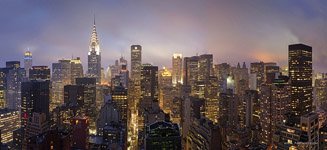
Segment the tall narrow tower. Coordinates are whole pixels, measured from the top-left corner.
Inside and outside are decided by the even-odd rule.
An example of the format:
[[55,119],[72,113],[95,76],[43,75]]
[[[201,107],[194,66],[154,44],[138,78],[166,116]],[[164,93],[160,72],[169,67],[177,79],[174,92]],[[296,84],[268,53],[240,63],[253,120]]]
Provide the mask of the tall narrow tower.
[[29,69],[33,68],[32,67],[32,54],[29,50],[25,52],[24,57],[24,66],[26,73],[26,77],[29,77]]
[[99,42],[96,29],[95,19],[94,18],[94,22],[91,36],[89,48],[88,57],[88,74],[91,78],[92,77],[96,78],[98,84],[99,83],[101,82],[101,53],[100,49]]

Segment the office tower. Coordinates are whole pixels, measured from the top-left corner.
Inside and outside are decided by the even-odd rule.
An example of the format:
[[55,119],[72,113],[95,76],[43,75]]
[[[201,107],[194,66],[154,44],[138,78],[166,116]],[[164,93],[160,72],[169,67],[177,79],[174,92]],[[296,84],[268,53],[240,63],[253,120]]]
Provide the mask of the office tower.
[[273,84],[269,85],[267,84],[263,84],[262,86],[260,102],[261,100],[261,113],[260,115],[262,132],[261,133],[261,138],[262,142],[268,144],[268,145],[272,144],[273,134],[275,133],[276,129],[276,124],[281,123],[285,120],[286,120],[286,114],[289,113],[289,106],[288,106],[290,101],[289,97],[290,93],[290,88],[288,85],[288,77],[286,76],[280,76],[276,79],[274,79]]
[[6,96],[7,80],[7,76],[9,69],[7,68],[0,68],[0,108],[6,108]]
[[50,80],[50,68],[47,66],[31,66],[33,67],[29,69],[29,80]]
[[222,150],[222,142],[220,128],[217,124],[215,124],[210,120],[206,118],[201,118],[203,119],[198,119],[194,121],[190,127],[187,137],[186,142],[186,149],[193,149],[200,150],[198,149],[217,150]]
[[164,122],[157,122],[148,126],[146,130],[145,144],[145,148],[146,150],[159,149],[181,150],[181,136],[179,127],[176,123],[166,122],[162,121]]
[[129,84],[129,72],[127,68],[127,65],[122,65],[122,69],[120,71],[120,81],[123,87],[128,88]]
[[243,62],[243,66],[241,68],[239,62],[237,66],[237,67],[232,69],[232,76],[234,77],[235,83],[235,94],[241,96],[245,94],[245,91],[249,89],[249,75],[248,70],[246,66],[245,62]]
[[26,73],[26,77],[29,78],[29,71],[32,67],[32,53],[30,51],[26,51],[24,54],[24,68]]
[[211,54],[204,54],[199,56],[198,69],[198,81],[208,82],[209,81],[209,77],[213,75],[213,55]]
[[214,76],[210,76],[209,78],[209,82],[206,86],[204,94],[205,102],[205,117],[206,117],[215,123],[219,122],[218,121],[218,85],[218,78]]
[[262,83],[263,85],[264,81],[264,62],[253,62],[255,63],[251,63],[250,66],[250,73],[252,74],[256,74],[256,76],[257,90],[261,89],[260,88]]
[[188,85],[195,85],[195,84],[198,80],[198,74],[199,70],[198,66],[199,58],[198,56],[194,56],[192,57],[184,57],[183,74],[183,84]]
[[259,124],[260,118],[260,110],[261,112],[259,100],[258,91],[254,90],[247,90],[246,89],[245,94],[241,99],[242,99],[243,107],[243,112],[240,114],[241,116],[240,120],[243,120],[243,126],[247,127],[251,127]]
[[173,91],[172,80],[172,75],[170,71],[166,68],[164,67],[163,69],[159,71],[159,85],[159,104],[162,110],[167,113],[170,113],[170,108],[172,101],[172,100],[174,97]]
[[34,112],[40,113],[44,113],[46,115],[46,119],[50,121],[49,106],[49,98],[50,100],[49,94],[50,90],[49,89],[50,85],[50,81],[48,80],[30,80],[32,81],[23,82],[22,85],[22,94],[21,92],[22,100],[21,117],[21,121],[22,127],[26,126],[28,121],[32,116]]
[[172,59],[172,82],[174,86],[179,83],[183,84],[182,68],[182,64],[183,66],[182,61],[183,61],[182,54],[174,53]]
[[324,110],[327,110],[327,78],[323,78],[321,79],[317,79],[315,80],[314,91],[315,106],[317,106],[317,108],[320,108]]
[[70,60],[66,59],[67,60],[63,59],[57,62],[52,64],[52,75],[51,79],[52,83],[52,96],[51,107],[50,105],[51,110],[57,106],[60,105],[64,103],[64,95],[63,93],[65,84],[66,85],[71,84],[71,65]]
[[[6,91],[5,93],[5,89],[0,83],[0,109],[6,108],[6,104],[5,95]],[[0,75],[1,77],[1,73],[0,71]]]
[[141,78],[142,59],[142,49],[141,45],[132,45],[131,48],[131,79],[135,82],[140,80]]
[[226,63],[221,63],[223,64],[219,64],[215,65],[214,70],[214,74],[218,79],[218,84],[219,88],[218,89],[219,93],[224,92],[226,92],[227,88],[227,78],[231,73],[231,67],[230,65]]
[[72,137],[73,141],[72,140],[73,146],[72,144],[72,149],[88,149],[88,139],[89,131],[88,126],[89,128],[89,122],[87,117],[83,116],[77,116],[73,118],[72,118],[70,122],[73,129],[72,133]]
[[[295,149],[316,150],[319,148],[319,132],[318,115],[315,113],[309,113],[300,117],[300,121],[295,121],[290,118],[285,123],[279,124],[277,126],[276,132],[275,132],[273,140],[274,140],[274,148],[277,149],[284,150]],[[310,144],[301,144],[303,143],[312,143]],[[297,123],[299,122],[300,124]]]
[[0,141],[5,144],[13,141],[13,131],[18,129],[20,128],[20,124],[19,111],[15,110],[5,109],[0,109],[0,129],[1,133]]
[[311,112],[312,110],[312,104],[313,100],[312,91],[312,47],[302,44],[295,44],[293,45],[289,45],[289,54],[288,58],[289,62],[289,73],[291,89],[291,110],[296,116],[300,116]]
[[112,101],[117,104],[116,105],[118,109],[120,116],[121,114],[121,119],[123,123],[125,128],[127,128],[127,119],[128,113],[127,115],[128,109],[128,93],[126,88],[122,86],[116,86],[112,91]]
[[225,92],[227,93],[220,93],[219,98],[219,118],[218,122],[222,127],[226,127],[230,128],[237,127],[239,124],[239,104],[240,106],[239,97],[236,95],[232,93],[234,92],[230,89],[229,89]]
[[8,68],[8,72],[6,76],[6,102],[7,108],[19,110],[21,107],[21,84],[24,79],[25,75],[25,70],[22,68],[20,68],[20,62],[18,61],[9,61],[11,62],[6,62],[6,68]]
[[80,108],[84,106],[84,87],[81,85],[68,85],[64,86],[64,103],[68,106],[76,106],[80,107]]
[[202,54],[204,55],[188,57],[184,57],[183,76],[184,82],[182,82],[186,85],[191,86],[191,95],[194,96],[198,96],[203,97],[203,92],[205,90],[201,87],[205,87],[205,85],[209,83],[209,77],[213,75],[213,58],[212,54]]
[[78,78],[83,77],[84,72],[83,69],[82,63],[80,57],[76,57],[78,58],[74,58],[70,60],[71,66],[71,83],[74,84],[75,84],[75,79]]
[[95,133],[96,129],[95,128],[95,123],[97,115],[96,116],[97,108],[96,101],[97,99],[96,78],[92,78],[84,77],[82,78],[76,78],[76,84],[84,87],[84,104],[82,109],[82,113],[86,115],[89,119],[90,132]]
[[98,37],[96,29],[95,19],[94,22],[91,36],[89,48],[88,57],[88,73],[89,77],[93,77],[96,78],[97,83],[101,83],[101,52]]
[[140,107],[147,109],[148,109],[154,106],[153,105],[157,106],[159,101],[158,100],[159,93],[158,86],[158,66],[153,66],[149,64],[144,64],[143,66],[142,64],[141,75],[141,96]]

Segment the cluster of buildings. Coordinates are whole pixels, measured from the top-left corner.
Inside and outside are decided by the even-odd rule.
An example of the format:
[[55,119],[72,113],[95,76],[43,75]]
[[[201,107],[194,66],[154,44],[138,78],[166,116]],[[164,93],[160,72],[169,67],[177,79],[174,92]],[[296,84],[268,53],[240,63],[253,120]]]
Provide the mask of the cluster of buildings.
[[207,54],[185,57],[180,54],[173,54],[171,67],[165,67],[161,69],[155,65],[142,62],[142,45],[134,45],[130,47],[131,57],[129,70],[128,62],[123,56],[105,70],[101,64],[101,49],[94,21],[88,55],[88,67],[85,72],[80,58],[62,59],[52,64],[51,70],[48,66],[34,66],[32,62],[32,52],[26,51],[24,58],[24,67],[17,61],[6,62],[6,68],[0,68],[0,121],[1,149],[119,149],[124,150],[149,149],[169,149],[173,150],[188,149],[202,150],[243,149],[300,149],[317,150],[327,148],[327,124],[326,120],[327,102],[327,74],[313,74],[312,65],[312,47],[302,44],[290,45],[288,49],[289,67],[283,67],[274,62],[254,62],[249,65],[239,63],[235,66],[227,63],[214,64],[213,54]]

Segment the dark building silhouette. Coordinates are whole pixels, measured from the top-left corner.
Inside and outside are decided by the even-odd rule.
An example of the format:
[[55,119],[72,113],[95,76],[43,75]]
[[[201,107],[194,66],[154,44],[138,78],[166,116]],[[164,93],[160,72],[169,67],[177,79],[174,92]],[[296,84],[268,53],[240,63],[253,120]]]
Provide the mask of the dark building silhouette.
[[31,117],[34,112],[40,113],[44,113],[46,116],[46,120],[50,120],[49,107],[49,96],[50,90],[49,92],[50,81],[48,80],[29,80],[31,81],[23,82],[22,84],[21,97],[22,95],[21,114],[21,122],[23,128],[27,124],[27,120]]

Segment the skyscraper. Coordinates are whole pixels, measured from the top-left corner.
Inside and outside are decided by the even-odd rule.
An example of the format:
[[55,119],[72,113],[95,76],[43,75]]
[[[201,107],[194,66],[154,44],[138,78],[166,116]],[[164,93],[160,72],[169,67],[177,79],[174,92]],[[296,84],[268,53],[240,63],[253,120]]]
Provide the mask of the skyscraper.
[[57,62],[52,64],[52,100],[50,109],[52,110],[53,109],[57,106],[64,103],[64,93],[63,95],[65,85],[71,84],[72,80],[71,79],[71,65],[70,60],[66,59],[62,59]]
[[6,104],[9,109],[16,109],[16,110],[20,109],[21,105],[21,84],[25,77],[25,71],[24,69],[20,67],[20,62],[18,61],[8,61],[10,62],[6,62],[6,68],[8,68],[9,69],[6,76]]
[[179,54],[175,53],[174,55],[173,53],[172,64],[172,81],[173,85],[176,85],[178,83],[183,83],[182,76],[182,54]]
[[71,80],[72,84],[75,84],[75,79],[78,78],[83,77],[83,68],[82,63],[80,57],[76,57],[78,58],[74,58],[70,60],[71,66]]
[[292,45],[289,45],[289,72],[291,91],[291,110],[294,115],[299,116],[309,113],[312,111],[312,104],[313,100],[312,89],[313,91],[312,84],[312,47],[302,44],[296,44]]
[[131,79],[133,80],[134,84],[140,85],[138,84],[136,84],[140,82],[141,75],[142,61],[142,49],[141,45],[132,45],[131,48]]
[[23,82],[22,85],[22,106],[21,111],[22,127],[26,126],[28,121],[32,116],[34,112],[40,113],[44,113],[46,115],[46,119],[50,121],[49,106],[49,98],[50,89],[49,91],[50,85],[50,81],[48,80],[30,80],[32,81]]
[[97,34],[95,20],[94,21],[94,22],[91,36],[89,48],[88,57],[88,75],[91,77],[95,77],[97,81],[97,83],[101,83],[101,54],[98,37]]
[[30,51],[26,51],[24,55],[24,68],[26,72],[26,76],[29,77],[29,69],[33,68],[32,67],[32,53]]
[[159,94],[158,85],[158,66],[153,66],[149,64],[145,64],[142,66],[141,75],[141,90],[142,96],[141,101],[140,103],[141,107],[148,109],[152,107],[154,103],[156,105],[158,105],[158,98]]

